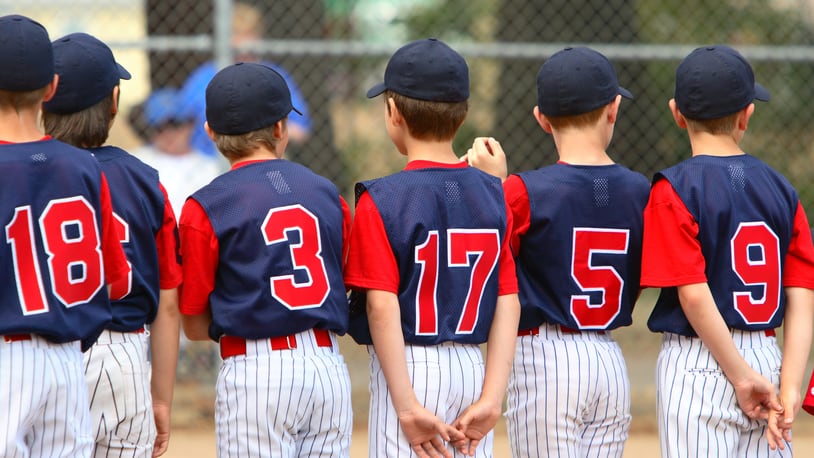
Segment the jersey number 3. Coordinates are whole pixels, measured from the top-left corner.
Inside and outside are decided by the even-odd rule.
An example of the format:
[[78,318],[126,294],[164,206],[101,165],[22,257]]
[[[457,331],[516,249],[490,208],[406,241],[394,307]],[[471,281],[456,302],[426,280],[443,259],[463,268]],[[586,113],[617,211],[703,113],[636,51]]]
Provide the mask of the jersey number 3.
[[[42,237],[53,294],[68,308],[90,301],[103,286],[103,265],[100,241],[94,210],[83,197],[72,197],[52,200],[39,217],[39,231]],[[33,217],[30,206],[16,207],[13,218],[5,227],[7,241],[11,246],[19,300],[24,316],[48,312],[49,308],[37,253]]]

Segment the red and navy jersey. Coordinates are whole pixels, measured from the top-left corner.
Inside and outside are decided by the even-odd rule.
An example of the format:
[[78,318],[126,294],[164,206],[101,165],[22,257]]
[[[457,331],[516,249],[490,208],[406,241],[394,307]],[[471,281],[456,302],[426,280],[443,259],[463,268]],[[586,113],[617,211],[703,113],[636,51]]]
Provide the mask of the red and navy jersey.
[[657,174],[645,214],[643,285],[663,288],[647,324],[652,331],[675,333],[688,336],[696,335],[682,311],[676,290],[676,286],[707,282],[725,323],[731,328],[750,331],[776,328],[783,322],[785,304],[784,286],[814,287],[814,254],[808,222],[795,190],[784,177],[753,156],[740,155],[726,157],[696,156]]
[[131,267],[130,276],[112,285],[111,298],[113,306],[113,319],[108,329],[120,332],[135,331],[153,322],[157,313],[160,289],[175,289],[181,281],[177,233],[175,218],[157,172],[132,155],[117,147],[107,146],[90,149],[100,164],[109,184],[117,232]]
[[535,328],[543,323],[556,324],[575,329],[609,330],[632,324],[631,314],[640,289],[643,213],[651,187],[647,178],[620,165],[587,166],[559,163],[510,177],[505,184],[506,197],[514,216],[515,229],[512,238],[512,249],[515,253],[521,308],[520,329]]
[[118,280],[126,275],[128,268],[120,244],[113,231],[110,197],[105,178],[98,163],[89,152],[55,140],[47,140],[16,144],[0,143],[0,223],[3,227],[0,238],[0,334],[36,334],[58,343],[80,340],[94,341],[111,320],[111,309],[105,283]]
[[211,312],[210,338],[217,340],[223,335],[254,339],[288,335],[314,328],[327,329],[344,335],[348,321],[348,303],[342,275],[345,240],[350,214],[336,187],[329,181],[301,165],[283,159],[242,162],[192,195],[184,206],[180,223],[184,279],[180,308],[182,313],[192,315]]
[[352,311],[350,334],[360,344],[372,344],[363,303],[364,291],[370,289],[389,291],[398,296],[404,340],[407,344],[434,345],[449,341],[478,344],[487,340],[499,295],[516,293],[516,282],[507,243],[509,224],[500,181],[465,164],[450,166],[413,160],[406,170],[386,177],[357,184],[358,202],[345,278],[347,285],[355,290]]

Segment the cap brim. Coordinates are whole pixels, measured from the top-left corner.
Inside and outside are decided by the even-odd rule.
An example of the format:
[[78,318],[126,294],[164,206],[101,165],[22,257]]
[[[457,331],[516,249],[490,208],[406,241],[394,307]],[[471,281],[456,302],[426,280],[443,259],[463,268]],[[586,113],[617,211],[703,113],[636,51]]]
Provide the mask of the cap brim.
[[117,63],[118,71],[120,80],[121,79],[127,80],[131,79],[131,74],[121,65]]
[[635,98],[634,97],[631,92],[624,88],[620,86],[618,89],[620,95],[621,95],[626,98],[631,99]]
[[300,116],[304,116],[302,112],[292,105],[292,111],[293,111],[300,115]]
[[368,90],[367,95],[368,98],[372,98],[376,97],[381,94],[387,89],[384,82],[383,82],[374,86],[370,89]]
[[771,96],[769,91],[765,87],[758,83],[755,83],[754,87],[755,91],[755,99],[766,102],[770,101]]

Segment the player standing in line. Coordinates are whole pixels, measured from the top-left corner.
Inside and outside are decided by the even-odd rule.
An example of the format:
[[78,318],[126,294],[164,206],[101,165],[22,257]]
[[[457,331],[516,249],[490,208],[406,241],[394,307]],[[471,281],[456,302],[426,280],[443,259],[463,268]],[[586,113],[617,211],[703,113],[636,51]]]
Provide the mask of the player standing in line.
[[37,123],[41,104],[54,96],[59,78],[55,75],[52,45],[46,30],[39,24],[21,15],[0,16],[0,178],[0,292],[0,438],[0,457],[90,457],[93,441],[88,410],[88,395],[83,376],[82,341],[92,344],[112,318],[106,283],[115,283],[127,276],[128,265],[116,234],[107,182],[99,164],[89,153],[43,135]]
[[[456,449],[480,457],[492,456],[492,429],[500,415],[514,349],[519,309],[514,263],[508,245],[510,225],[499,180],[459,162],[451,143],[468,110],[469,83],[468,66],[462,56],[439,40],[427,39],[408,43],[393,54],[385,71],[384,81],[366,93],[370,99],[384,93],[385,124],[393,144],[409,160],[404,172],[357,184],[358,197],[345,279],[366,310],[352,311],[352,335],[358,343],[367,344],[371,358],[369,438],[369,456],[452,456],[452,450],[441,441],[455,441]],[[488,342],[485,372],[479,344]]]
[[[786,179],[757,158],[745,153],[739,146],[755,108],[753,100],[769,101],[769,92],[755,81],[751,66],[736,50],[721,45],[696,48],[677,67],[674,99],[668,102],[676,123],[688,132],[693,156],[656,174],[645,214],[642,285],[662,288],[647,325],[652,331],[664,333],[657,365],[657,391],[661,456],[768,456],[782,438],[776,428],[767,428],[768,410],[784,411],[781,429],[788,429],[800,406],[800,390],[811,341],[811,330],[814,313],[814,252],[808,222],[796,192]],[[784,322],[785,356],[781,357],[774,330]],[[789,448],[777,455],[791,456]],[[779,383],[780,405],[775,392]]]
[[206,129],[233,168],[193,194],[185,203],[180,221],[184,282],[181,298],[184,329],[190,340],[218,340],[223,362],[218,378],[216,396],[216,424],[218,455],[222,457],[266,456],[283,457],[348,457],[352,428],[350,379],[343,358],[338,352],[336,333],[345,334],[348,322],[348,303],[342,277],[342,267],[350,225],[350,210],[334,185],[301,165],[282,159],[288,141],[287,116],[294,109],[285,80],[275,71],[258,63],[239,63],[220,70],[206,89]]
[[94,455],[100,457],[111,456],[149,457],[162,455],[167,449],[170,431],[170,414],[178,355],[180,324],[177,289],[181,280],[176,222],[169,200],[156,171],[122,149],[104,145],[119,109],[120,79],[130,79],[130,74],[116,62],[110,49],[95,37],[82,33],[73,33],[57,40],[53,43],[55,69],[61,80],[55,96],[43,105],[43,122],[46,132],[55,138],[78,147],[88,149],[98,160],[109,182],[117,230],[132,270],[129,277],[111,286],[113,319],[91,349],[85,353],[85,377],[88,387],[92,424],[96,442]]
[[[572,456],[621,456],[630,426],[630,389],[624,357],[609,331],[632,323],[631,315],[639,290],[644,207],[651,187],[647,178],[613,162],[606,152],[612,137],[622,96],[631,98],[631,93],[619,86],[614,68],[606,57],[590,48],[567,48],[552,55],[541,67],[537,76],[538,101],[533,114],[541,128],[554,137],[559,159],[556,164],[510,176],[504,183],[507,205],[511,208],[514,226],[510,242],[516,258],[521,307],[520,330],[508,392],[507,425],[513,457]],[[495,139],[477,139],[467,156],[470,163],[505,179],[505,155]]]

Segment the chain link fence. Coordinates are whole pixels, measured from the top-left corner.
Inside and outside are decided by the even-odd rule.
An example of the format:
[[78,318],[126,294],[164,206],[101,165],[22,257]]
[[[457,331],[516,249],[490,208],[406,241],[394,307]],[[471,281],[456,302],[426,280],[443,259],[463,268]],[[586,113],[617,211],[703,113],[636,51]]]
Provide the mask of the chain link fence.
[[[615,63],[621,84],[635,94],[635,101],[624,100],[609,152],[615,160],[648,175],[691,155],[685,133],[676,127],[666,105],[673,92],[674,70],[679,61],[697,45],[723,42],[739,49],[753,64],[757,79],[773,93],[771,103],[759,103],[742,147],[782,171],[799,190],[804,205],[814,213],[813,156],[814,135],[809,114],[814,101],[814,0],[549,0],[247,0],[241,3],[228,0],[0,0],[0,14],[21,13],[37,19],[48,28],[52,39],[77,31],[88,32],[107,42],[134,78],[122,83],[122,104],[127,115],[118,118],[110,142],[132,149],[150,140],[141,111],[150,92],[162,88],[182,88],[193,71],[208,63],[217,69],[237,59],[255,59],[274,63],[288,73],[303,97],[310,119],[304,140],[290,144],[289,156],[333,180],[350,200],[354,182],[399,170],[405,162],[390,143],[383,126],[381,100],[367,100],[363,93],[382,78],[388,56],[406,41],[431,36],[441,38],[465,55],[471,67],[472,94],[470,113],[455,142],[457,151],[463,154],[476,136],[495,136],[509,155],[510,170],[517,171],[549,164],[557,159],[552,139],[538,127],[531,114],[536,101],[535,75],[541,63],[551,54],[568,45],[588,45],[606,54]],[[218,359],[209,346],[188,345],[179,369],[179,383],[190,383],[197,403],[211,394]],[[348,357],[360,397],[356,418],[363,424],[366,410],[366,356]]]

